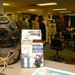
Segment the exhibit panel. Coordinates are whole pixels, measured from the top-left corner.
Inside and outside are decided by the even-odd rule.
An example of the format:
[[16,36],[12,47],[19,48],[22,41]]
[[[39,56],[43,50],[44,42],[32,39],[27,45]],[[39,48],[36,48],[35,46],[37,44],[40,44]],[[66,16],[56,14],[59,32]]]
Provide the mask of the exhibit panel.
[[43,67],[44,63],[43,65],[43,44],[41,40],[41,31],[39,30],[27,30],[23,29],[22,32],[21,45],[21,59],[22,63],[20,64],[22,64],[22,68],[26,68],[37,67]]

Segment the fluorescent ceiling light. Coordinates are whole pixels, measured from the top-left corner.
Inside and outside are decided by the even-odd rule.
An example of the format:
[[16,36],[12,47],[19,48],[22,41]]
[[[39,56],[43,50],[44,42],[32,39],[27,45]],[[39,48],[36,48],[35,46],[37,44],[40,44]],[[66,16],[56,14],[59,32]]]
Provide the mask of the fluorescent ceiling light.
[[71,13],[71,11],[61,11],[58,13]]
[[75,16],[75,13],[70,13],[72,14],[64,14],[70,16]]
[[66,8],[61,8],[57,9],[52,9],[53,11],[57,11],[68,10]]
[[53,5],[57,5],[57,3],[53,2],[51,3],[45,3],[37,4],[35,5],[42,6],[46,6]]
[[7,6],[11,4],[5,3],[2,4],[5,6]]
[[28,11],[36,11],[36,9],[28,9]]

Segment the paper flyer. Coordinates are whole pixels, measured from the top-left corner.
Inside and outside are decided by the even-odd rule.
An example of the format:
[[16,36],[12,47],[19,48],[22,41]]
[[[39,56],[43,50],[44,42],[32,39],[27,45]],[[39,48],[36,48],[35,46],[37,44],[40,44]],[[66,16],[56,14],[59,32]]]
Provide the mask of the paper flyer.
[[40,68],[33,73],[32,75],[75,75],[75,73],[73,73],[69,72],[56,69],[45,67],[41,68]]

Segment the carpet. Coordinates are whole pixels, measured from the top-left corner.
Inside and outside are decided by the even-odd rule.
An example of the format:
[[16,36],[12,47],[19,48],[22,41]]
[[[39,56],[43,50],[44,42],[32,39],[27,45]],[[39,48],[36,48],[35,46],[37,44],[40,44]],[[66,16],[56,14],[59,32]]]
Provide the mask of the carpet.
[[65,61],[64,63],[72,65],[75,65],[75,61]]

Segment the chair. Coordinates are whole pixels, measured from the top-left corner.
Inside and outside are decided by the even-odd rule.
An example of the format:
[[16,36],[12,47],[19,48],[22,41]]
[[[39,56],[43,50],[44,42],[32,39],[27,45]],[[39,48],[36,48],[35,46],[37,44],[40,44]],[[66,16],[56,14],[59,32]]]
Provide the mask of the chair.
[[72,38],[73,44],[73,48],[75,53],[75,34],[73,34]]
[[51,43],[50,47],[52,50],[56,50],[56,54],[50,57],[50,58],[52,57],[56,58],[54,59],[56,60],[60,58],[64,59],[62,55],[58,55],[59,51],[62,51],[64,49],[65,45],[61,39],[55,38],[53,39],[51,39]]
[[[73,44],[73,52],[75,52],[75,35],[74,33],[72,38]],[[75,60],[75,57],[72,57],[72,60]]]
[[73,34],[72,39],[72,41],[75,41],[75,34]]
[[70,33],[66,33],[62,36],[64,36],[64,40],[67,41],[71,41],[71,34]]
[[69,33],[68,31],[62,31],[61,35],[64,36],[64,34]]
[[71,33],[66,33],[62,36],[64,36],[64,42],[69,46],[70,41],[72,41]]
[[72,32],[75,33],[75,29],[74,28]]

